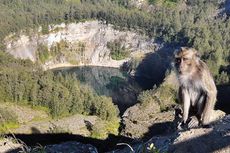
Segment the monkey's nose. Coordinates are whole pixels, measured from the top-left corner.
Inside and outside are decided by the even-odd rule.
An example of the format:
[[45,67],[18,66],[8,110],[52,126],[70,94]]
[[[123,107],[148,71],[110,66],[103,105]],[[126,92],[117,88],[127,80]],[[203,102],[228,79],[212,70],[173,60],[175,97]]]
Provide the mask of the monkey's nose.
[[181,73],[183,71],[184,67],[183,66],[179,66],[179,72]]

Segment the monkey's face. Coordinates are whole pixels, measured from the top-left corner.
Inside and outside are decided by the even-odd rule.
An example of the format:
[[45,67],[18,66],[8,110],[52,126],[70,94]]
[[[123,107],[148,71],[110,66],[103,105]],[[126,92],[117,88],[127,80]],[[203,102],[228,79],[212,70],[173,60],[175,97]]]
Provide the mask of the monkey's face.
[[178,73],[182,75],[184,74],[188,74],[191,73],[194,67],[196,61],[195,57],[196,59],[196,52],[195,52],[192,50],[188,48],[182,48],[181,50],[176,53],[175,58],[175,67]]

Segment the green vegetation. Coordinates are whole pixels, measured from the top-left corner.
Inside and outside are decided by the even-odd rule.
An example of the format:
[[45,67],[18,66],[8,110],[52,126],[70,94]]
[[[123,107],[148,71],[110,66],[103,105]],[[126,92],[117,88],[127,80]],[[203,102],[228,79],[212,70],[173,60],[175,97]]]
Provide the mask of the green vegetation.
[[92,138],[101,139],[105,139],[107,135],[107,134],[104,127],[105,127],[105,125],[101,123],[97,123],[92,127],[91,136]]
[[166,82],[165,82],[157,88],[156,86],[152,89],[141,92],[138,96],[138,100],[141,104],[141,106],[146,107],[148,107],[149,104],[153,104],[154,103],[159,105],[161,111],[165,111],[172,107],[172,106],[176,104],[177,94],[177,90],[171,85]]
[[7,108],[0,107],[0,133],[5,133],[9,129],[13,128],[17,128],[19,126],[16,115],[15,116],[14,112],[11,112],[6,109]]
[[124,45],[123,47],[120,41],[121,40],[116,40],[113,42],[109,42],[107,43],[107,47],[109,48],[111,52],[110,54],[112,59],[117,60],[121,60],[126,58],[129,57],[130,53],[125,47]]
[[95,125],[92,126],[91,135],[92,138],[101,139],[106,139],[109,133],[110,134],[118,135],[118,129],[120,125],[119,120],[114,120],[112,121],[104,121],[106,122],[98,121],[96,122]]
[[52,117],[60,117],[75,114],[96,115],[102,119],[110,121],[116,119],[118,116],[118,108],[112,103],[112,99],[104,96],[100,96],[95,93],[92,89],[85,85],[80,84],[75,75],[63,75],[59,73],[55,75],[52,71],[42,71],[38,66],[34,65],[31,61],[27,60],[23,60],[15,59],[11,56],[5,53],[0,52],[0,93],[1,101],[6,102],[14,102],[20,104],[28,104],[32,106],[42,106],[48,108]]
[[[213,73],[216,77],[221,74],[220,67],[229,65],[229,43],[230,39],[229,35],[230,29],[230,18],[221,18],[217,13],[220,6],[218,1],[195,0],[187,0],[186,2],[179,0],[150,0],[148,1],[158,8],[150,11],[136,9],[136,8],[130,5],[128,0],[123,1],[107,0],[70,0],[66,1],[60,0],[9,0],[1,0],[0,5],[1,12],[0,27],[0,39],[1,41],[9,34],[13,32],[19,32],[22,30],[29,33],[33,29],[42,26],[42,33],[47,33],[48,25],[66,22],[78,22],[93,19],[101,20],[107,24],[109,23],[122,30],[129,29],[138,31],[163,42],[176,46],[186,46],[193,47],[199,50],[203,60],[207,63]],[[118,44],[113,46],[113,44],[111,55],[113,59],[123,59],[126,55],[123,47]],[[41,57],[41,61],[47,58],[46,52]],[[158,3],[162,3],[164,5],[157,5]],[[3,47],[3,43],[1,43],[2,49]],[[172,3],[173,7],[170,7]]]
[[175,104],[177,97],[177,90],[172,86],[166,83],[164,84],[162,84],[157,90],[156,97],[158,98],[160,106],[161,111],[164,111],[170,108],[171,108],[171,106]]
[[49,59],[50,55],[49,50],[48,52],[48,47],[45,45],[40,44],[39,46],[38,44],[38,48],[36,53],[38,58],[38,61],[42,62],[40,63],[45,63],[45,61]]
[[177,3],[178,2],[181,0],[148,0],[149,4],[158,5],[171,6],[175,6]]
[[[106,24],[112,24],[115,29],[122,30],[128,30],[135,31],[148,36],[152,38],[158,42],[166,44],[175,48],[182,46],[194,47],[198,50],[201,57],[208,65],[215,78],[216,83],[220,85],[225,84],[229,84],[230,70],[229,68],[230,56],[229,50],[230,46],[230,20],[229,16],[225,17],[218,14],[220,6],[218,1],[198,0],[186,0],[186,2],[181,0],[147,0],[154,6],[152,10],[148,8],[138,9],[129,4],[129,0],[0,0],[0,48],[4,51],[4,38],[11,33],[16,33],[15,38],[22,32],[30,35],[40,27],[42,27],[41,34],[46,34],[60,30],[59,28],[49,31],[49,26],[53,24],[79,22],[96,19]],[[107,137],[108,133],[118,134],[119,121],[118,118],[118,108],[112,103],[112,99],[98,94],[88,86],[81,84],[76,78],[76,76],[68,74],[64,75],[60,73],[55,74],[51,71],[43,71],[38,64],[44,63],[51,58],[58,59],[65,57],[67,61],[73,64],[84,61],[85,42],[77,42],[70,47],[68,42],[62,41],[52,46],[49,52],[47,46],[40,44],[37,51],[38,63],[33,63],[28,60],[16,59],[0,50],[0,92],[1,102],[10,102],[29,105],[35,108],[39,107],[47,110],[53,118],[58,118],[76,114],[93,115],[100,117],[102,122],[98,121],[92,128],[91,133],[91,137],[99,139],[103,139]],[[148,107],[150,103],[155,108],[154,112],[164,111],[175,105],[177,92],[173,86],[166,83],[151,90],[144,91],[137,97],[142,107]],[[116,40],[112,42],[108,42],[107,46],[111,53],[111,58],[115,60],[121,60],[130,56],[130,51],[123,44],[122,40]],[[8,132],[8,129],[18,127],[18,123],[15,115],[7,110],[0,108],[0,133]],[[133,57],[127,64],[127,68],[130,72],[134,72],[145,57],[142,55]],[[111,77],[108,87],[114,90],[122,89],[125,84],[123,78],[115,77]],[[48,131],[52,133],[65,132],[71,131],[55,126]],[[152,152],[159,152],[152,146],[150,148]]]
[[[122,30],[135,30],[166,44],[169,44],[174,47],[185,46],[194,47],[199,51],[202,58],[208,65],[211,71],[214,75],[218,84],[229,84],[229,71],[227,67],[230,61],[229,55],[230,41],[230,18],[219,17],[217,13],[220,6],[219,1],[196,0],[187,0],[186,2],[179,0],[149,0],[153,5],[157,5],[156,9],[149,11],[141,10],[129,5],[129,1],[101,0],[20,0],[0,0],[1,15],[0,22],[0,48],[4,49],[3,40],[8,35],[15,32],[19,34],[21,31],[29,33],[41,26],[43,35],[50,32],[48,26],[52,24],[62,23],[79,22],[91,19],[97,19],[107,24],[113,24],[115,28]],[[114,120],[118,115],[118,108],[112,104],[111,98],[97,95],[94,91],[87,86],[79,83],[75,76],[71,75],[54,74],[50,71],[43,72],[38,65],[28,60],[17,60],[6,54],[0,51],[0,96],[2,101],[9,101],[17,103],[25,103],[34,106],[42,106],[48,108],[52,117],[60,117],[75,114],[96,115],[105,120]],[[147,91],[142,93],[139,97],[139,101],[143,103],[153,101],[159,102],[162,110],[166,109],[170,106],[171,101],[175,101],[175,92],[171,86],[163,85],[156,91]],[[59,58],[63,52],[69,61],[75,62],[74,52],[79,52],[82,56],[85,48],[84,44],[79,43],[78,48],[66,53],[65,51],[69,46],[65,42],[61,42],[52,48],[53,52],[51,54],[46,47],[41,45],[38,49],[38,57],[40,62],[43,63],[51,57]],[[120,60],[129,56],[129,51],[124,47],[120,41],[115,41],[107,43],[107,47],[111,50],[111,59]],[[135,69],[140,61],[134,58],[131,70]],[[116,78],[111,83],[122,81]],[[96,131],[94,136],[97,137]],[[221,69],[223,67],[227,69]]]
[[156,95],[156,90],[154,89],[150,90],[146,90],[142,92],[138,95],[138,100],[141,104],[143,107],[147,107],[148,105],[148,104],[152,103],[156,103],[159,104],[159,100],[156,96],[155,93]]
[[66,61],[70,62],[72,64],[78,64],[80,61],[85,62],[84,52],[85,50],[85,43],[83,42],[75,42],[71,43],[71,46],[68,41],[61,40],[61,41],[56,43],[52,45],[50,49],[50,53],[53,59],[59,59],[59,60],[64,57]]

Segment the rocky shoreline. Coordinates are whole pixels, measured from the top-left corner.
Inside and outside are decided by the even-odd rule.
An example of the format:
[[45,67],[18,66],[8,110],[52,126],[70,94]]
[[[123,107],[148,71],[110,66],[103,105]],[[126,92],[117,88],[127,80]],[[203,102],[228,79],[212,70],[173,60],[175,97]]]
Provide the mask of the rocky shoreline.
[[75,67],[90,66],[106,67],[111,68],[120,68],[123,64],[129,60],[129,58],[127,59],[121,60],[119,61],[113,60],[101,63],[101,62],[93,64],[86,64],[82,63],[78,64],[64,63],[50,64],[46,64],[46,63],[42,65],[42,66],[44,70],[55,69],[60,68],[71,67]]

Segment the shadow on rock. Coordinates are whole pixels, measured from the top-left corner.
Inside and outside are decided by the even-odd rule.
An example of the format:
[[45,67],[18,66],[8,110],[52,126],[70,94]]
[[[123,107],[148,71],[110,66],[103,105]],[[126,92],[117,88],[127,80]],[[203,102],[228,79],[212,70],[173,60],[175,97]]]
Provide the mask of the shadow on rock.
[[[168,132],[164,132],[168,127],[171,123],[164,122],[161,124],[155,124],[149,129],[154,130],[160,128],[164,134],[156,135],[152,135],[153,137],[146,142],[144,142],[137,144],[131,145],[135,152],[136,153],[143,153],[143,149],[146,152],[167,152],[172,153],[170,152],[177,153],[195,153],[218,152],[225,153],[230,152],[230,114],[220,120],[213,122],[211,128],[196,128],[188,130],[177,131],[166,133]],[[116,151],[112,153],[123,153],[130,152],[130,150],[127,146],[126,148],[120,150],[116,150]],[[151,145],[153,149],[151,151]]]
[[172,56],[175,49],[175,47],[170,45],[166,45],[157,51],[156,52],[147,54],[140,64],[139,65],[136,70],[135,75],[137,81],[140,85],[142,87],[145,89],[150,89],[155,85],[160,85],[163,81],[164,80],[166,71],[171,68]]
[[[190,136],[186,136],[187,138],[187,140],[184,136],[184,141],[176,142],[170,147],[169,152],[180,153],[195,153],[214,152],[216,151],[221,152],[229,152],[230,150],[230,136],[228,135],[222,135],[221,133],[214,130],[212,131],[207,133],[199,136],[198,137],[194,136],[191,138],[188,137]],[[192,133],[191,131],[190,133]]]
[[217,86],[218,91],[217,98],[216,109],[219,109],[223,111],[228,114],[230,114],[230,93],[229,95],[230,91],[230,86],[228,85],[219,85],[221,86]]
[[[73,142],[85,144],[90,144],[95,147],[97,148],[98,152],[103,152],[110,151],[114,149],[118,149],[122,148],[116,145],[119,143],[130,143],[134,142],[134,140],[126,137],[121,136],[109,135],[107,139],[103,140],[96,139],[94,138],[84,137],[80,135],[75,135],[66,133],[52,134],[42,134],[38,133],[36,134],[14,134],[13,138],[14,137],[23,142],[28,146],[38,146],[38,144],[44,146],[56,144],[59,144],[65,142]],[[6,152],[9,153],[16,153],[22,150],[20,148],[16,148]],[[9,137],[13,136],[10,134],[6,136]]]
[[174,122],[163,122],[161,123],[157,123],[153,124],[150,128],[149,126],[149,132],[143,135],[145,136],[142,138],[146,140],[149,139],[154,136],[160,135],[162,136],[167,135],[171,133],[175,132],[176,127],[175,126]]

